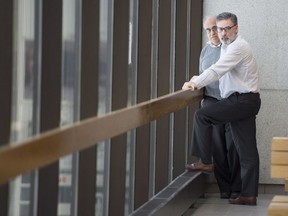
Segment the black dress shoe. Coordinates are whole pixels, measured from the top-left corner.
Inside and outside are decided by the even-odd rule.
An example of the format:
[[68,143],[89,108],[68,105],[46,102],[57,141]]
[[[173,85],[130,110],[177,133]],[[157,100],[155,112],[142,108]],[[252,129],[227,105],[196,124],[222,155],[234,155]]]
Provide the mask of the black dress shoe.
[[230,196],[231,199],[235,199],[239,197],[240,195],[240,193],[238,192],[232,192]]
[[221,192],[220,194],[220,198],[223,199],[229,199],[230,197],[230,192]]
[[251,206],[257,205],[257,198],[254,196],[239,196],[239,197],[235,199],[231,199],[230,197],[229,202],[231,204],[246,205],[253,205]]

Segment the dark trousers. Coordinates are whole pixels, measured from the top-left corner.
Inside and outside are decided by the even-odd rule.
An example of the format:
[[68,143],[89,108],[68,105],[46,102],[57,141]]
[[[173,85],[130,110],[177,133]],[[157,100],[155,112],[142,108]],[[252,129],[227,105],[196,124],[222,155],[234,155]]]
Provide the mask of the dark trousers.
[[[238,153],[234,144],[230,127],[229,123],[226,124],[214,125],[212,127],[212,147],[213,155],[214,173],[220,192],[225,192],[229,193],[234,192],[241,192],[241,186],[240,165]],[[202,102],[202,108],[218,102],[216,98],[205,96]]]
[[232,137],[235,146],[238,152],[240,160],[241,174],[242,185],[241,192],[243,196],[258,196],[259,166],[259,158],[256,140],[256,116],[260,108],[261,104],[259,93],[247,93],[243,94],[235,93],[228,97],[218,102],[202,108],[196,111],[194,116],[192,138],[192,154],[201,158],[202,162],[206,164],[212,164],[212,151],[213,125],[218,125],[229,124],[230,126]]

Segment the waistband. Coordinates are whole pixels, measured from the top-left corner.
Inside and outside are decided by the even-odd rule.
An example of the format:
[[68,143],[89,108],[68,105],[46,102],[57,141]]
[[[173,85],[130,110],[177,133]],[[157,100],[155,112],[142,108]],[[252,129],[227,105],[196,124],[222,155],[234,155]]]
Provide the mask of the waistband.
[[231,96],[235,96],[244,95],[242,96],[247,95],[256,94],[254,95],[258,94],[259,96],[259,92],[251,92],[243,93],[236,92],[232,93],[229,97]]

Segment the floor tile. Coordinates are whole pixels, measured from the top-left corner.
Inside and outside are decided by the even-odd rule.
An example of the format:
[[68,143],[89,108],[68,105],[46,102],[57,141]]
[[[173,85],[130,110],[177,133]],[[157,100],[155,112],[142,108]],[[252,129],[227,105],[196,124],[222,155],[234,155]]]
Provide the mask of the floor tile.
[[263,216],[267,215],[267,209],[274,195],[270,194],[259,194],[257,201],[257,206],[235,205],[230,205],[227,199],[220,199],[219,193],[206,193],[203,197],[198,200],[193,206],[193,208],[191,208],[182,216]]

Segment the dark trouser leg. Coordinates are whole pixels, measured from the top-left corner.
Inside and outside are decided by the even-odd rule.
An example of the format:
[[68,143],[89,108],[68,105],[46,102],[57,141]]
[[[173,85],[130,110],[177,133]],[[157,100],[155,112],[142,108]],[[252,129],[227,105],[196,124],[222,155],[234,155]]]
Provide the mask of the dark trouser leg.
[[244,196],[258,196],[259,167],[259,157],[258,152],[255,135],[256,133],[256,129],[255,116],[250,117],[250,118],[235,122],[230,122],[231,126],[232,134],[235,145],[239,150],[240,161],[241,169],[242,189],[241,194]]
[[238,153],[234,144],[231,132],[230,125],[229,123],[224,125],[217,125],[213,126],[213,140],[212,140],[214,172],[220,191],[221,192],[241,192],[241,174],[240,165]]
[[[212,135],[212,124],[225,124],[231,122],[231,127],[233,139],[237,148],[239,149],[239,155],[241,162],[242,192],[244,196],[253,195],[257,195],[259,170],[259,157],[256,145],[255,117],[259,110],[261,102],[260,99],[259,94],[255,94],[249,93],[250,94],[233,95],[216,103],[198,110],[195,113],[193,124],[192,141],[192,154],[200,157],[205,164],[212,164],[212,147],[211,143]],[[253,188],[253,190],[249,190],[248,188]],[[250,120],[254,118],[254,122]],[[246,153],[249,155],[242,155]]]
[[[230,193],[231,191],[231,186],[230,188],[231,180],[231,172],[228,160],[228,147],[226,147],[227,144],[231,144],[230,142],[226,144],[226,134],[225,125],[213,125],[212,128],[212,147],[213,155],[214,173],[220,192]],[[202,106],[205,107],[218,102],[220,100],[214,99],[216,98],[208,97],[206,96],[202,102]],[[231,136],[230,136],[228,141],[232,140],[232,136]],[[235,149],[234,143],[232,142],[232,147]],[[239,179],[240,177],[240,169],[238,169],[239,175]],[[230,130],[228,131],[231,135]],[[241,188],[241,183],[240,185],[240,190]],[[232,150],[231,153],[233,153]]]
[[192,141],[192,150],[191,148],[192,155],[194,155],[201,158],[202,162],[206,164],[212,164],[212,148],[211,143],[212,129],[212,125],[208,120],[204,119],[201,116],[200,119],[198,114],[197,116],[197,113],[206,108],[203,108],[195,112],[193,124]]
[[227,157],[229,166],[230,174],[230,188],[231,192],[241,192],[241,187],[242,183],[241,178],[241,173],[239,157],[238,152],[235,145],[234,146],[234,142],[232,138],[232,134],[229,122],[228,124],[225,125],[226,149],[227,147]]
[[[230,193],[231,189],[230,188],[230,184],[231,174],[228,161],[227,154],[225,135],[225,125],[216,125],[214,126],[213,127],[213,132],[212,138],[213,136],[212,143],[213,155],[214,173],[220,192],[225,192]],[[240,169],[239,172],[240,174]]]

